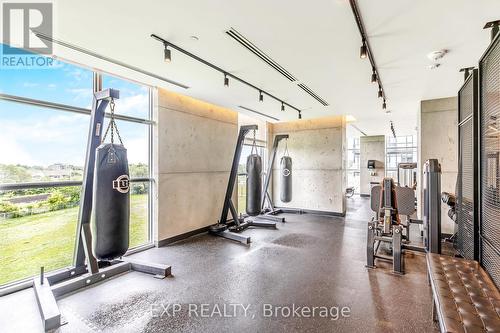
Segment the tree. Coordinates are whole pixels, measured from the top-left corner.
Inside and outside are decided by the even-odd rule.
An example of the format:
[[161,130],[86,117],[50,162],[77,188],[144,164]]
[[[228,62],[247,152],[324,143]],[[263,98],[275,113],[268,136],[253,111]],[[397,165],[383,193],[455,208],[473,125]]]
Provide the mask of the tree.
[[137,163],[139,164],[129,164],[129,171],[131,178],[144,177],[148,177],[149,175],[149,168],[147,164],[141,163]]
[[68,203],[68,199],[59,191],[55,191],[55,192],[51,194],[47,201],[47,202],[49,206],[49,210],[52,211],[58,210],[66,208]]
[[28,171],[26,167],[18,165],[12,165],[0,164],[0,180],[5,183],[16,183],[27,182],[31,180],[31,175]]

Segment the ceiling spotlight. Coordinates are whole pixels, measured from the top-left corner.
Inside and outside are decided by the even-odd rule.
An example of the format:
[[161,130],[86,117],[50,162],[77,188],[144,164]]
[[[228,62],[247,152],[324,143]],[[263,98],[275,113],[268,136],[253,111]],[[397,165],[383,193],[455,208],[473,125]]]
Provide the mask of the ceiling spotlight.
[[302,119],[301,111],[298,111],[298,119]]
[[386,100],[384,99],[383,102],[382,107],[385,111],[386,107]]
[[168,49],[168,44],[165,44],[164,53],[164,61],[167,62],[171,62],[171,51],[172,50]]
[[363,38],[363,43],[360,49],[360,58],[363,59],[367,57],[367,48],[365,40]]
[[378,97],[381,98],[383,97],[383,92],[381,87],[379,84]]
[[377,82],[377,75],[374,67],[372,70],[371,83],[373,83]]
[[285,111],[285,107],[283,101],[281,103],[281,111]]
[[229,77],[228,79],[227,74],[224,74],[224,85],[225,87],[229,87]]
[[259,101],[262,102],[263,102],[263,95],[262,91],[259,91]]

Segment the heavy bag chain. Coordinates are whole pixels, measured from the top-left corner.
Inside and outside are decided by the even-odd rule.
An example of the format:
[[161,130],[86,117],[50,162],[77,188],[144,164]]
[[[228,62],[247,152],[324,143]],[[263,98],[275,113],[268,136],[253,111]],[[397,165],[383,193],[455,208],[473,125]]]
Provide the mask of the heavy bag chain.
[[254,148],[255,150],[255,154],[257,154],[258,153],[256,143],[256,130],[253,130],[253,142],[251,152],[251,154],[254,154]]
[[285,148],[284,152],[283,157],[285,156],[289,157],[288,144],[288,139],[285,139]]
[[105,133],[102,139],[101,143],[103,143],[105,140],[110,129],[111,127],[111,143],[114,144],[114,130],[115,130],[121,145],[123,145],[122,139],[115,121],[115,112],[114,114],[115,104],[113,97],[110,102],[110,111],[111,109],[110,117],[110,121],[108,125]]

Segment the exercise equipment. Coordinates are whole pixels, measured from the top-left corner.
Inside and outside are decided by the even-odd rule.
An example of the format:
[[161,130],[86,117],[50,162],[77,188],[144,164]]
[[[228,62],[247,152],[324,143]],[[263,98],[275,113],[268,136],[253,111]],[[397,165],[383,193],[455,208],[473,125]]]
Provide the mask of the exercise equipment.
[[424,174],[423,189],[424,197],[423,202],[424,242],[427,252],[441,254],[441,174],[441,167],[437,159],[429,159],[424,165]]
[[284,213],[283,209],[275,209],[273,201],[269,192],[269,187],[272,176],[272,169],[275,161],[278,148],[280,142],[289,138],[289,134],[277,134],[274,138],[273,144],[265,177],[264,186],[262,192],[263,194],[261,204],[261,214],[256,218],[280,222],[285,222],[285,218],[277,215]]
[[[440,206],[440,167],[437,160],[430,160],[426,162],[424,189],[424,213],[424,220],[410,218],[415,212],[415,193],[413,188],[397,186],[391,178],[384,178],[381,184],[373,187],[371,191],[371,208],[375,213],[375,217],[368,224],[367,251],[367,268],[375,268],[375,259],[393,261],[393,273],[404,274],[404,253],[407,249],[411,251],[440,253],[441,226],[440,213],[436,207]],[[415,224],[424,226],[424,246],[415,245],[410,242],[410,227]],[[389,256],[379,253],[381,243],[389,244]],[[406,220],[401,221],[400,216],[406,216]]]
[[355,192],[355,188],[353,187],[347,187],[345,191],[345,196],[346,198],[350,198],[354,196]]
[[[158,278],[163,278],[169,276],[172,268],[167,265],[142,262],[125,257],[118,260],[97,260],[92,250],[93,238],[97,237],[96,250],[98,256],[111,257],[120,256],[128,242],[123,235],[124,225],[120,225],[119,235],[114,235],[112,230],[120,224],[119,219],[126,220],[128,230],[128,202],[122,198],[116,200],[111,197],[106,199],[96,192],[103,187],[109,195],[110,188],[114,191],[128,193],[128,169],[122,148],[118,145],[114,145],[115,153],[111,154],[109,145],[101,146],[100,151],[96,151],[101,142],[101,137],[106,107],[119,97],[119,91],[114,89],[108,89],[94,93],[93,99],[82,188],[73,266],[45,277],[43,266],[40,275],[32,281],[43,325],[46,331],[56,329],[61,326],[61,315],[56,300],[64,295],[105,280],[109,278],[132,270],[150,274]],[[111,159],[116,159],[112,173],[105,170],[106,163],[101,163],[100,158]],[[91,231],[91,217],[93,213],[96,225],[94,232]],[[94,194],[101,200],[108,200],[107,203],[96,202]],[[121,175],[117,178],[111,175],[115,172]],[[120,212],[113,212],[116,207]],[[103,209],[97,213],[96,209]],[[127,176],[120,178],[123,174]]]
[[[98,259],[105,260],[112,260],[125,254],[129,246],[129,226],[130,208],[129,185],[129,172],[126,147],[125,149],[114,118],[114,100],[110,100],[111,118],[101,144],[96,150],[96,155],[94,176],[91,224],[92,236],[92,247],[94,256]],[[106,137],[111,128],[111,143],[105,143]],[[121,144],[114,144],[114,134],[115,130]]]
[[414,189],[416,189],[417,183],[417,163],[405,163],[403,162],[398,164],[398,172],[397,177],[398,186],[405,187],[410,187]]
[[261,212],[262,183],[262,161],[261,157],[257,153],[255,137],[255,129],[253,133],[254,136],[251,153],[247,158],[246,169],[247,174],[246,177],[246,211],[249,216],[258,216]]
[[[254,131],[258,129],[258,125],[246,125],[240,127],[234,154],[229,178],[222,211],[221,216],[217,223],[209,227],[209,233],[245,244],[249,244],[251,241],[251,237],[238,234],[242,231],[252,226],[255,227],[259,227],[276,228],[276,222],[252,220],[245,216],[238,216],[237,211],[232,201],[232,196],[235,186],[238,170],[238,166],[245,137],[250,131]],[[231,213],[232,219],[228,220],[228,214]]]
[[286,203],[292,201],[292,160],[290,156],[289,156],[287,144],[286,143],[284,155],[280,161],[280,200]]

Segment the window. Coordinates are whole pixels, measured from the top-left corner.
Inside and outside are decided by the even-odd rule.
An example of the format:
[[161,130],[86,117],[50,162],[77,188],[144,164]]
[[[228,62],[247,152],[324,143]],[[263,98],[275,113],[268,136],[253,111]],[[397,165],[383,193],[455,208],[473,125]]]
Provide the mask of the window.
[[347,187],[354,187],[354,192],[359,194],[360,186],[360,141],[359,137],[348,138],[347,159]]
[[417,147],[416,136],[397,136],[395,139],[392,135],[386,138],[386,166],[385,171],[386,177],[390,177],[396,180],[398,179],[398,167],[399,163],[412,163],[417,162]]
[[[72,265],[78,215],[92,99],[92,91],[99,89],[92,85],[100,80],[93,80],[94,75],[101,76],[103,88],[114,88],[120,90],[120,99],[116,101],[117,124],[128,154],[131,181],[130,192],[130,248],[150,243],[151,181],[150,161],[151,157],[151,119],[150,88],[138,84],[58,61],[52,68],[36,70],[6,70],[1,72],[0,92],[10,96],[0,95],[0,145],[2,149],[0,162],[0,285],[31,277],[39,272],[41,265],[48,271],[67,267]],[[38,100],[37,107],[28,104],[26,98]]]
[[63,62],[55,59],[52,66],[35,68],[11,67],[2,68],[0,72],[0,93],[26,98],[39,100],[90,109],[92,101],[93,81],[93,72],[87,69]]

